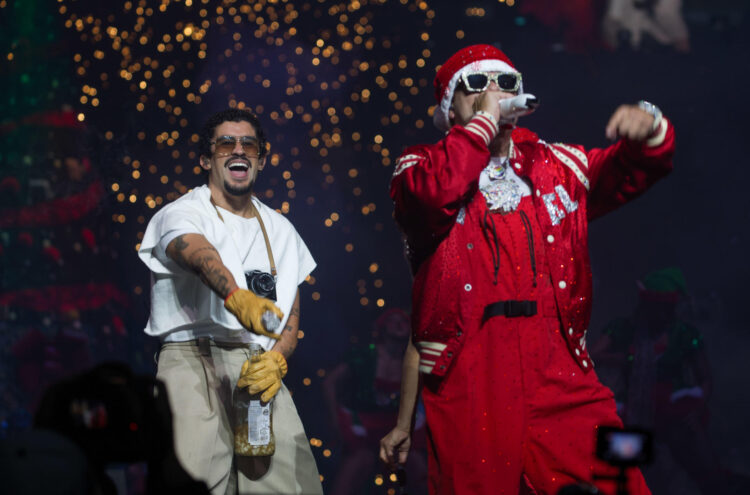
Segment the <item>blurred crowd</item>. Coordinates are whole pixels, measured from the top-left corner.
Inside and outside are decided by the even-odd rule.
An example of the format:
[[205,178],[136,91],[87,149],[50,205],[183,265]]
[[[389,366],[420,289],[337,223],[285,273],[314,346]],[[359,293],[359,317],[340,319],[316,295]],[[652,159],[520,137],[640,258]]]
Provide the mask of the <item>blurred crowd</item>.
[[96,150],[91,148],[91,136],[70,109],[63,109],[35,114],[3,126],[0,133],[3,144],[3,176],[0,182],[0,304],[0,371],[2,391],[0,405],[0,437],[27,428],[41,394],[52,383],[80,372],[97,363],[110,360],[125,361],[139,369],[150,369],[145,354],[152,346],[140,332],[130,332],[129,310],[133,303],[118,281],[117,261],[122,248],[110,228],[108,200],[100,175],[102,167],[94,161]]
[[695,17],[718,26],[732,23],[733,8],[741,6],[736,0],[723,0],[709,4],[687,0],[609,0],[602,2],[591,0],[576,0],[564,2],[550,2],[543,0],[526,0],[518,5],[520,12],[531,16],[561,35],[562,42],[561,47],[569,51],[578,52],[599,48],[614,50],[624,47],[635,50],[657,45],[668,47],[679,53],[687,53],[691,50],[686,11],[692,12]]

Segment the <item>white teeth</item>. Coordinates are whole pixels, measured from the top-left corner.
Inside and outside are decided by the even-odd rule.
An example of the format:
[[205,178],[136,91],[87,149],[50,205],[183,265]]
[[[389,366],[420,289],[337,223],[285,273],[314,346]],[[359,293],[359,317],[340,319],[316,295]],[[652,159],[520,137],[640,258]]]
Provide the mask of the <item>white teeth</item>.
[[238,170],[245,171],[249,168],[247,164],[239,162],[234,162],[236,163],[231,163],[228,168],[231,170]]

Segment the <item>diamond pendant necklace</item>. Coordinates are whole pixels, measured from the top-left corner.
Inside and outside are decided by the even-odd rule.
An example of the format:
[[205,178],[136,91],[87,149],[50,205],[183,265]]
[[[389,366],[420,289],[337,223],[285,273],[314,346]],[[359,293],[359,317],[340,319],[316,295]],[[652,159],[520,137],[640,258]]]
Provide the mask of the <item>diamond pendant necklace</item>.
[[491,211],[506,214],[515,211],[520,203],[522,195],[521,187],[511,178],[508,178],[507,168],[509,161],[507,158],[497,163],[490,163],[486,169],[490,180],[488,184],[480,189],[487,203],[488,207]]

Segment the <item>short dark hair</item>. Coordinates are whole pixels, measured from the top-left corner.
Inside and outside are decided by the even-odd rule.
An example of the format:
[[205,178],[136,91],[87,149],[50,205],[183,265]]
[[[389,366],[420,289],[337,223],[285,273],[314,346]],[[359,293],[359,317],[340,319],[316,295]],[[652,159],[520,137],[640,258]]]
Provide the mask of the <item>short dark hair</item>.
[[213,140],[215,129],[224,122],[239,122],[246,121],[252,125],[259,141],[260,154],[259,158],[263,158],[267,152],[267,143],[263,129],[257,116],[248,109],[229,108],[218,112],[211,116],[206,122],[200,132],[199,147],[199,152],[200,156],[211,156],[211,141]]

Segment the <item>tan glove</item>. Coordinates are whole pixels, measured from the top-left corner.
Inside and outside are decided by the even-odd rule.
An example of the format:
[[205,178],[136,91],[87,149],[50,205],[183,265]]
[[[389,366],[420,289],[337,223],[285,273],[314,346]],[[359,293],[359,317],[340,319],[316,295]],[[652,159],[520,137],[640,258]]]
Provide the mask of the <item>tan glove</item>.
[[236,289],[227,296],[224,304],[225,308],[235,316],[245,328],[257,334],[279,340],[281,336],[275,333],[269,332],[264,328],[261,319],[264,312],[271,311],[281,320],[284,316],[283,312],[269,299],[258,296],[251,291],[246,289]]
[[242,388],[247,386],[250,394],[256,394],[262,392],[261,399],[264,402],[268,402],[273,398],[280,388],[282,378],[286,375],[288,368],[286,360],[280,352],[272,350],[266,352],[261,355],[259,360],[254,362],[246,360],[242,367],[237,386]]

